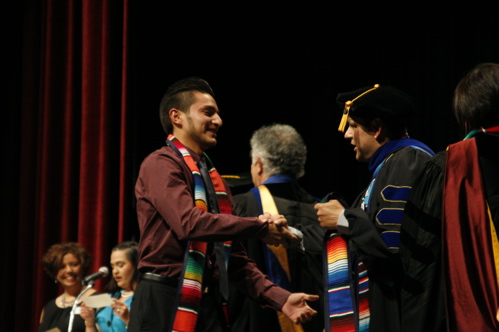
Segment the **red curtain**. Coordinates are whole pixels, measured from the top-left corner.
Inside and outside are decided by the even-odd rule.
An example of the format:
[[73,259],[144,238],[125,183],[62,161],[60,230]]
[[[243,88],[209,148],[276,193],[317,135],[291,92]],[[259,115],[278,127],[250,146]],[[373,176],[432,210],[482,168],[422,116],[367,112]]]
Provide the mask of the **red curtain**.
[[[1,197],[9,212],[3,212],[2,231],[4,238],[2,248],[7,254],[5,265],[15,273],[4,273],[1,280],[5,295],[2,306],[2,318],[0,325],[1,331],[37,331],[42,306],[62,292],[46,275],[41,266],[41,258],[51,244],[77,240],[92,254],[92,263],[89,273],[94,272],[102,265],[108,265],[111,248],[119,242],[132,239],[130,228],[135,218],[130,196],[133,191],[129,169],[127,89],[127,24],[128,2],[95,0],[75,1],[62,1],[48,0],[27,2],[16,8],[22,10],[22,58],[17,61],[23,73],[12,82],[21,86],[22,95],[8,106],[19,107],[20,113],[13,113],[10,123],[18,125],[8,129],[13,146],[7,156],[12,165],[1,178],[16,184],[14,191],[3,190]],[[106,280],[98,280],[95,286],[100,289]],[[13,308],[16,313],[8,316],[4,315]]]

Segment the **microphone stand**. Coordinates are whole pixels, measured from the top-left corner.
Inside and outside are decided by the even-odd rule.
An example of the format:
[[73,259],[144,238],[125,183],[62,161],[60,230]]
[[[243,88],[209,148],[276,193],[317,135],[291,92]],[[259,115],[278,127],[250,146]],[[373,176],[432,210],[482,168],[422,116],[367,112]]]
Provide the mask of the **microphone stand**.
[[72,332],[74,317],[78,301],[84,293],[93,287],[94,283],[92,282],[90,282],[86,287],[86,288],[82,290],[78,296],[76,298],[73,304],[70,314],[68,329],[68,332]]

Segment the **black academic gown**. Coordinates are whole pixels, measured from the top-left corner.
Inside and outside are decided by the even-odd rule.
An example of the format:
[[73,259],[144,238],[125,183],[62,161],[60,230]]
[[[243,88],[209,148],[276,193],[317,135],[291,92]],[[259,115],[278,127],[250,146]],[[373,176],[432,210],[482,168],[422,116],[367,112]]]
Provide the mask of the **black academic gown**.
[[[443,151],[435,155],[426,165],[414,186],[407,204],[402,226],[400,255],[404,266],[405,274],[404,283],[401,295],[402,317],[402,331],[406,332],[435,331],[448,331],[446,313],[444,272],[442,257],[442,210],[445,167],[447,152]],[[498,230],[499,216],[499,152],[499,138],[487,135],[481,135],[476,138],[480,165],[485,192],[485,197],[490,207],[493,222]]]
[[[317,219],[317,211],[313,208],[317,200],[308,193],[296,182],[290,183],[275,183],[266,185],[274,199],[279,213],[285,216],[289,225],[301,230],[304,235],[304,245],[307,250],[303,253],[293,249],[288,249],[288,257],[290,268],[292,292],[304,292],[308,294],[315,294],[322,297],[322,244],[325,231],[320,225]],[[280,331],[276,311],[271,309],[264,309],[253,301],[242,294],[232,290],[230,294],[229,309],[232,321],[232,330],[240,332],[251,332]],[[261,214],[260,204],[250,190],[246,193],[234,196],[237,213],[241,216],[257,216]],[[253,259],[261,270],[267,274],[264,257],[264,242],[258,239],[252,239],[244,242],[249,257]],[[323,330],[323,300],[308,302],[311,307],[319,312],[310,322],[302,324],[306,332],[319,332]]]
[[345,209],[344,215],[348,219],[350,235],[345,237],[348,241],[349,258],[355,257],[363,261],[367,267],[369,280],[370,324],[369,332],[392,332],[405,331],[400,329],[400,293],[403,275],[403,270],[399,255],[400,228],[404,209],[411,188],[417,176],[430,158],[428,154],[420,150],[409,147],[403,147],[394,151],[386,160],[376,177],[375,183],[370,196],[369,209],[364,211],[361,206],[365,196],[365,191],[360,194],[350,208]]

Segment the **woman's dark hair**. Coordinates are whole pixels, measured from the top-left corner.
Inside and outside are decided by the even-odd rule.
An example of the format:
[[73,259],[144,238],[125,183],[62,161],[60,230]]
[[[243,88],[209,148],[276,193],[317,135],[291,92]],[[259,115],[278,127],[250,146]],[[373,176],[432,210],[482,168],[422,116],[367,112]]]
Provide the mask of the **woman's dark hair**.
[[499,64],[493,63],[481,63],[471,70],[460,80],[455,89],[453,102],[454,114],[462,132],[465,136],[471,130],[490,127],[499,125]]
[[82,267],[83,275],[86,275],[90,266],[91,260],[90,255],[81,244],[74,242],[66,242],[52,245],[44,255],[42,258],[42,264],[45,271],[51,279],[56,279],[57,275],[59,271],[62,267],[62,261],[64,256],[69,253],[73,254],[78,260]]
[[[138,282],[140,273],[137,268],[138,262],[138,246],[136,242],[132,241],[125,241],[115,246],[112,250],[112,252],[117,251],[124,251],[127,259],[132,263],[134,270],[131,281],[132,285],[136,282]],[[121,289],[117,284],[114,278],[112,276],[109,282],[106,286],[104,290],[110,293],[114,293],[120,291]]]

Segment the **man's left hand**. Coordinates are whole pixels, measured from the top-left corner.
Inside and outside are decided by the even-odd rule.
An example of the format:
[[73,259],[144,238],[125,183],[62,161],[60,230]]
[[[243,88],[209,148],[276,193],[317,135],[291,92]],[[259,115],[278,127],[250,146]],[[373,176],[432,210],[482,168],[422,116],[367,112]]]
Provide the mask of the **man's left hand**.
[[314,207],[317,211],[318,220],[321,226],[327,229],[332,230],[337,229],[337,225],[338,221],[340,215],[344,209],[343,205],[339,201],[335,199],[329,201],[325,203],[317,203]]
[[306,301],[317,301],[320,297],[317,295],[311,295],[303,293],[292,293],[288,298],[282,308],[282,312],[295,324],[300,324],[310,320],[318,313],[309,306]]

